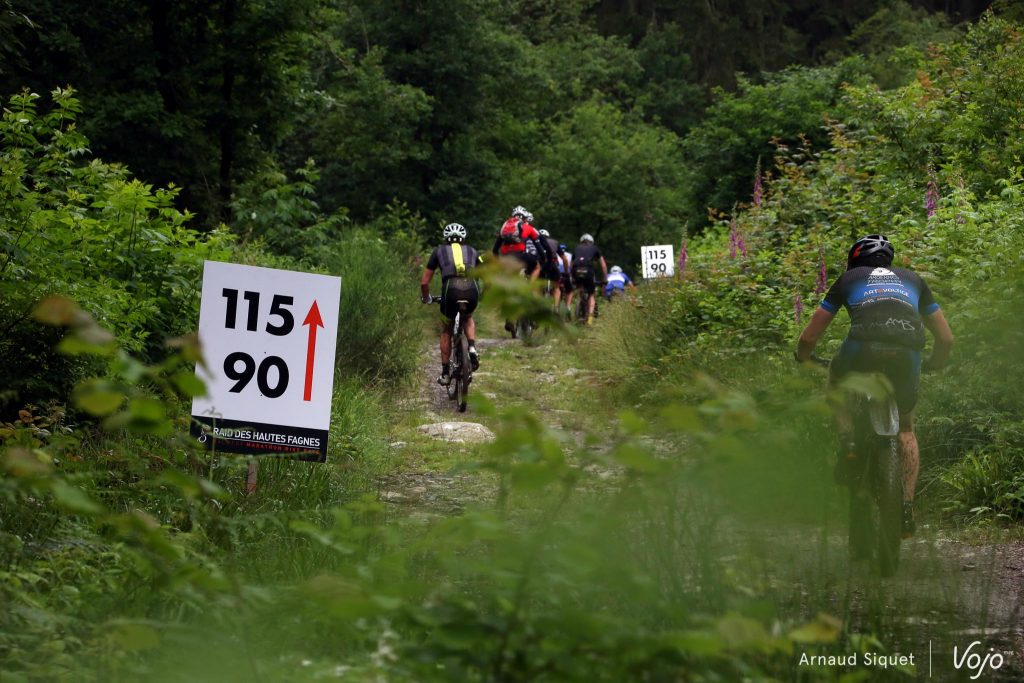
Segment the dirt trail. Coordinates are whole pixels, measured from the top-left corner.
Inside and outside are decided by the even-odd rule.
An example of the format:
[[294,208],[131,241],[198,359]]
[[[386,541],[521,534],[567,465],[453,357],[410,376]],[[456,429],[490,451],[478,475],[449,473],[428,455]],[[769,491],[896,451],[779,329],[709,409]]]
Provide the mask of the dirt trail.
[[[954,645],[962,651],[975,641],[1002,654],[1006,662],[998,672],[988,672],[978,680],[1024,680],[1024,542],[969,543],[924,521],[917,538],[904,542],[902,564],[896,576],[882,583],[863,567],[854,566],[847,560],[845,533],[832,528],[823,542],[815,530],[775,529],[761,535],[770,558],[772,593],[788,607],[811,618],[819,611],[848,616],[852,630],[870,631],[869,621],[885,624],[886,647],[922,653],[932,644],[936,680],[957,679],[951,660]],[[493,502],[494,483],[479,473],[452,473],[452,464],[477,456],[479,446],[436,443],[414,434],[417,424],[446,421],[489,422],[471,409],[460,415],[436,381],[439,368],[435,339],[425,349],[417,381],[420,390],[403,405],[408,414],[398,445],[404,466],[380,481],[381,498],[410,514],[434,516],[457,514],[468,504]],[[482,363],[471,389],[504,405],[529,403],[549,416],[552,424],[579,442],[594,425],[565,408],[558,392],[588,391],[591,373],[577,368],[559,367],[548,342],[532,348],[507,337],[478,339]],[[540,392],[529,388],[538,383],[546,385]],[[747,531],[739,536],[758,536]]]
[[[480,481],[480,475],[450,472],[450,458],[434,458],[433,449],[441,448],[467,454],[473,451],[473,445],[432,444],[415,430],[421,425],[442,422],[475,422],[480,420],[471,407],[464,413],[458,412],[453,401],[449,400],[445,388],[437,384],[440,365],[436,339],[431,339],[424,347],[416,378],[416,392],[401,404],[407,420],[391,445],[402,457],[402,466],[378,480],[381,500],[401,506],[410,512],[431,516],[459,513],[467,504],[483,501],[491,488]],[[482,366],[471,386],[471,394],[478,392],[491,399],[498,397],[486,380],[491,376],[486,368],[488,360],[495,350],[518,342],[508,338],[503,339],[481,338],[476,343]]]

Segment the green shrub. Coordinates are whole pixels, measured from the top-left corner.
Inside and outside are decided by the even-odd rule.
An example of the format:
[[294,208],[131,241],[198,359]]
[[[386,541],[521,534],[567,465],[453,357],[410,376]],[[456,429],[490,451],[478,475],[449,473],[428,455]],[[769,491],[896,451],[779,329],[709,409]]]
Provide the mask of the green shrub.
[[0,366],[1,408],[65,395],[74,382],[96,368],[83,359],[59,359],[52,352],[53,331],[42,328],[29,317],[37,302],[51,293],[71,297],[115,333],[124,347],[152,359],[160,356],[164,339],[195,329],[203,259],[225,259],[231,239],[220,230],[201,236],[185,226],[190,216],[173,208],[177,189],[157,190],[131,177],[124,168],[88,158],[88,142],[76,129],[75,120],[81,108],[70,89],[53,91],[51,111],[38,111],[38,95],[25,93],[9,98],[0,121],[0,356],[20,360]]
[[319,256],[318,263],[329,272],[341,276],[341,309],[344,313],[338,337],[338,368],[340,372],[358,377],[365,381],[393,383],[408,377],[417,366],[423,327],[419,322],[418,278],[420,274],[409,256],[409,240],[419,250],[419,243],[407,234],[396,235],[391,241],[383,240],[375,231],[354,229],[344,233]]

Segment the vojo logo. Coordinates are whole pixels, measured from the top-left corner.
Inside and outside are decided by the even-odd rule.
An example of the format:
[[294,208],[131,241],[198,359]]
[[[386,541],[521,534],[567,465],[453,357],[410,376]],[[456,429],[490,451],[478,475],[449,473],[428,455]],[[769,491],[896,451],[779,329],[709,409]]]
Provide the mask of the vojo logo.
[[966,668],[974,674],[970,676],[970,680],[976,680],[988,669],[995,671],[1001,668],[1005,662],[1002,654],[997,652],[993,648],[989,648],[987,653],[983,652],[980,641],[974,641],[961,653],[958,647],[954,647],[953,654],[953,665],[958,671]]

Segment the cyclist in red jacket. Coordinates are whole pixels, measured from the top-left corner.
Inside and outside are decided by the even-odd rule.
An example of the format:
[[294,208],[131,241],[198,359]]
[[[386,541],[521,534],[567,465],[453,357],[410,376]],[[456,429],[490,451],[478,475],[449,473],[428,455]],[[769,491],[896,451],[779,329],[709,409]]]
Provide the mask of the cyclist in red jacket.
[[512,216],[504,222],[495,241],[492,251],[495,255],[512,257],[521,262],[527,276],[533,281],[540,274],[540,265],[554,259],[546,242],[530,223],[532,216],[523,206],[516,206],[512,212]]

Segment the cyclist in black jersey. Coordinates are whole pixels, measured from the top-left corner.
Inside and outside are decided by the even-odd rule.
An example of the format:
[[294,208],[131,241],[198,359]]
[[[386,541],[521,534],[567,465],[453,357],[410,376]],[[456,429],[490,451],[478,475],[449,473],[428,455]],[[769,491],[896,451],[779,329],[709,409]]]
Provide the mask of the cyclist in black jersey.
[[479,298],[479,289],[476,281],[468,276],[471,269],[481,261],[480,255],[473,247],[463,244],[467,236],[467,229],[459,223],[452,223],[445,226],[443,233],[445,242],[433,250],[421,279],[421,300],[425,303],[431,303],[429,287],[435,271],[441,269],[442,285],[440,308],[443,318],[440,340],[442,371],[437,382],[446,387],[450,382],[450,363],[454,318],[458,311],[457,302],[462,299],[468,302],[466,317],[463,324],[469,345],[470,362],[474,372],[480,367],[475,342],[475,322],[471,315],[477,306]]
[[[594,238],[589,234],[585,234],[580,237],[580,242],[572,253],[572,261],[570,267],[571,279],[575,290],[582,290],[580,296],[589,296],[586,324],[592,324],[596,301],[595,293],[597,285],[595,269],[595,263],[600,265],[602,276],[601,283],[606,282],[608,277],[608,268],[604,257],[594,242]],[[572,303],[575,292],[570,292],[567,301],[570,310],[572,310]]]
[[539,228],[538,232],[542,240],[546,242],[552,259],[542,266],[540,276],[548,281],[554,301],[554,310],[558,312],[562,294],[560,285],[561,273],[568,270],[569,263],[564,246],[550,236],[549,230]]
[[[840,350],[831,363],[830,384],[834,386],[849,372],[883,372],[893,385],[900,414],[899,442],[904,472],[904,535],[912,535],[915,529],[913,501],[919,467],[919,448],[913,428],[913,414],[921,369],[939,369],[945,365],[953,345],[953,334],[926,282],[911,270],[891,266],[895,250],[884,235],[870,235],[857,241],[849,250],[847,270],[829,289],[821,305],[801,334],[795,354],[798,361],[806,361],[812,356],[814,348],[840,308],[845,306],[851,318],[850,331]],[[842,480],[853,461],[852,428],[848,415],[837,414],[841,452],[836,475]],[[925,346],[925,329],[932,333],[935,341],[931,356],[922,364],[921,353]]]

